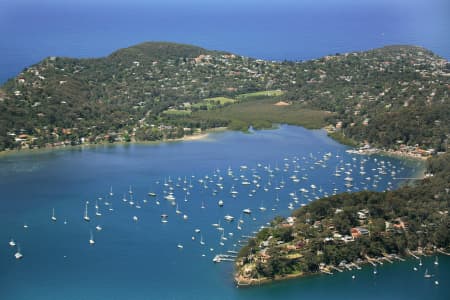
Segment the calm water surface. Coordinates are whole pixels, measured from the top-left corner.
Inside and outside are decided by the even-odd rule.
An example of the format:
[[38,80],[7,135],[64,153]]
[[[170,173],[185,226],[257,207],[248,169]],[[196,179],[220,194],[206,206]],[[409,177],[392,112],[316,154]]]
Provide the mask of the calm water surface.
[[[232,282],[232,263],[212,264],[214,254],[240,249],[237,245],[244,235],[250,235],[276,215],[289,216],[289,202],[297,207],[326,193],[331,194],[334,188],[345,190],[344,173],[339,177],[332,176],[337,168],[350,172],[353,179],[352,190],[365,188],[381,190],[399,184],[391,173],[398,177],[413,176],[420,168],[418,163],[377,156],[367,157],[346,155],[344,147],[327,138],[324,132],[283,125],[278,130],[260,131],[250,134],[227,132],[212,134],[207,140],[152,145],[104,146],[91,148],[8,155],[0,158],[0,275],[1,299],[297,299],[307,297],[317,299],[424,299],[447,299],[449,294],[450,260],[446,257],[440,257],[438,268],[433,265],[434,257],[425,259],[423,267],[414,273],[417,260],[379,266],[379,275],[373,276],[371,268],[329,276],[318,276],[279,283],[258,288],[237,289]],[[14,260],[15,249],[7,244],[12,236],[20,246],[24,259]],[[171,186],[181,214],[163,197]],[[90,223],[82,220],[86,200],[89,201]],[[424,280],[423,275],[426,266],[435,277],[431,280]],[[212,224],[219,222],[224,229],[225,240]],[[223,218],[226,213],[237,218],[228,224]],[[90,230],[94,234],[95,246],[89,246]],[[240,194],[234,199],[230,193],[232,186]],[[241,214],[244,207],[252,210],[251,216]],[[161,223],[161,214],[168,214],[168,223]],[[243,221],[242,230],[236,229],[239,217]],[[95,216],[96,201],[102,216]],[[150,191],[157,193],[155,199],[146,195]],[[53,207],[57,221],[50,220]],[[289,193],[299,196],[296,204]],[[292,174],[301,179],[296,183],[291,178]],[[225,202],[221,209],[217,204],[219,199]],[[261,206],[268,208],[264,213],[257,209]],[[101,225],[104,230],[96,231],[96,225]],[[380,170],[386,170],[386,175],[379,176]],[[302,188],[308,189],[307,193],[298,192]],[[247,186],[242,184],[246,179],[251,183]],[[359,174],[362,167],[367,174]],[[114,195],[109,196],[111,185]],[[136,204],[130,206],[131,197]]]

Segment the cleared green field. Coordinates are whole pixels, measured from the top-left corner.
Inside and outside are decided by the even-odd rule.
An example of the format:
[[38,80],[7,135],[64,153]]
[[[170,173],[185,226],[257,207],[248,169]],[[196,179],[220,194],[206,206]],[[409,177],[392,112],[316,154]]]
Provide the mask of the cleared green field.
[[265,100],[250,100],[238,103],[218,109],[203,111],[197,111],[192,114],[192,118],[196,119],[211,120],[218,120],[229,121],[229,129],[242,130],[246,131],[250,125],[256,129],[271,128],[276,123],[296,125],[302,126],[308,128],[322,128],[325,124],[325,118],[331,115],[329,112],[308,109],[300,104],[294,104],[286,106],[276,106],[274,99],[267,99]]
[[250,100],[253,98],[264,98],[277,97],[283,95],[285,92],[281,90],[271,90],[267,91],[260,91],[251,93],[241,94],[235,97],[239,100]]
[[230,103],[232,103],[236,102],[236,100],[231,98],[223,97],[216,97],[212,98],[208,98],[203,100],[205,102],[212,102],[216,103],[219,102],[221,106],[222,105]]
[[212,98],[209,98],[205,99],[200,102],[196,103],[191,106],[194,108],[201,108],[202,106],[206,106],[208,110],[218,108],[216,107],[234,103],[238,100],[236,100],[231,98],[223,97],[216,97]]
[[163,112],[163,113],[167,115],[184,116],[191,115],[191,110],[179,110],[173,109],[169,109]]

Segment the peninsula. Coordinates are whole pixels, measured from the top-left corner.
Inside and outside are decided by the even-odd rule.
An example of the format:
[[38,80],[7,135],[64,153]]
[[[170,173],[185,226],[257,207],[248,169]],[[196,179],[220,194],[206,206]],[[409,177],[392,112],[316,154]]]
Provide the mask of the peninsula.
[[413,186],[405,186],[395,191],[379,192],[366,191],[355,193],[345,193],[317,200],[295,211],[288,218],[278,217],[272,221],[271,226],[260,231],[240,250],[236,265],[235,282],[241,286],[254,285],[279,280],[319,273],[331,274],[334,272],[359,268],[363,264],[373,264],[404,259],[401,257],[450,252],[450,219],[448,214],[450,205],[450,155],[445,154],[428,160],[428,172],[433,175]]

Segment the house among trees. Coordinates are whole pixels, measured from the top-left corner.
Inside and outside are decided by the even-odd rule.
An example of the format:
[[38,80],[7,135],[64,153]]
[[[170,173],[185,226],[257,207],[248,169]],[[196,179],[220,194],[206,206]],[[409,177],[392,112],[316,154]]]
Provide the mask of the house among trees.
[[351,234],[354,240],[355,239],[361,237],[362,235],[366,235],[369,234],[369,230],[363,227],[353,227],[355,228],[351,228]]

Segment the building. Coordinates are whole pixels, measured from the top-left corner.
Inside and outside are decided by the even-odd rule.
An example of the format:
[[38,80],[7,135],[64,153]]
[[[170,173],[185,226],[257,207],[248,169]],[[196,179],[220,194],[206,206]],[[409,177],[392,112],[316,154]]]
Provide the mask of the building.
[[355,228],[351,228],[351,234],[354,240],[355,239],[361,237],[361,236],[369,234],[369,230],[363,227],[353,227]]

